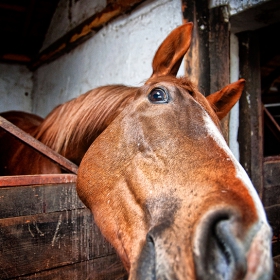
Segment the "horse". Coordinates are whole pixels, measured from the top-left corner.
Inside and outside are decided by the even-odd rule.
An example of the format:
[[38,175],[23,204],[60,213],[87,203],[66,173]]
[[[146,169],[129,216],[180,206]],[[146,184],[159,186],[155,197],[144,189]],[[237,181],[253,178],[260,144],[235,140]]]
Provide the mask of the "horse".
[[77,178],[77,191],[80,198],[93,214],[95,222],[107,240],[114,246],[128,273],[130,280],[169,279],[200,279],[207,280],[220,279],[233,280],[272,279],[271,232],[262,204],[256,191],[246,173],[240,164],[234,157],[222,135],[220,122],[228,113],[241,96],[246,81],[241,79],[206,97],[199,92],[196,86],[186,77],[176,77],[180,64],[190,45],[193,25],[187,22],[172,31],[162,43],[155,54],[152,65],[153,73],[136,91],[133,101],[120,112],[89,147],[79,166]]
[[[130,87],[122,85],[110,85],[97,88],[56,107],[44,120],[39,119],[35,122],[29,114],[29,124],[24,126],[24,121],[13,120],[31,135],[78,165],[77,191],[80,198],[93,214],[95,222],[107,240],[113,245],[129,275],[129,279],[253,279],[270,279],[272,274],[271,239],[271,230],[259,197],[245,171],[234,157],[223,138],[219,121],[225,117],[241,96],[246,81],[241,79],[206,97],[202,95],[188,77],[176,77],[180,65],[190,46],[193,24],[185,23],[171,32],[162,43],[155,54],[152,64],[153,73],[141,87]],[[3,163],[6,174],[25,174],[58,173],[63,172],[60,167],[19,143],[9,142],[11,147]],[[0,147],[2,142],[10,136],[3,132],[0,136]],[[13,112],[4,113],[8,119]]]
[[[109,124],[134,98],[137,88],[120,85],[105,86],[94,89],[54,108],[44,119],[34,114],[18,111],[10,111],[1,113],[0,115],[15,125],[55,151],[78,165],[86,151],[96,138]],[[64,172],[57,164],[20,141],[5,131],[0,129],[0,176],[38,174],[58,174]]]

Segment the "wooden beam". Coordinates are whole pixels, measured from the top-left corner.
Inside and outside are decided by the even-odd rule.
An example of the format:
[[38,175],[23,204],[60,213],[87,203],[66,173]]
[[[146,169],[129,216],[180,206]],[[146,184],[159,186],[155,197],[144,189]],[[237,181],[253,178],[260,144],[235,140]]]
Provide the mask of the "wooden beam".
[[119,278],[125,271],[112,246],[107,242],[94,222],[93,216],[77,195],[75,183],[50,184],[0,188],[0,242],[1,246],[0,255],[0,279],[23,279],[27,280],[38,279],[62,279],[66,280],[79,279],[127,279]]
[[[65,210],[57,212],[29,215],[0,219],[0,242],[1,246],[0,255],[0,279],[11,279],[53,269],[60,267],[69,266],[73,264],[114,254],[115,252],[111,245],[106,241],[93,221],[93,216],[88,208],[81,209]],[[78,277],[78,279],[88,279],[87,277],[83,278]],[[70,280],[74,278],[66,278]]]
[[[246,31],[251,31],[259,29],[273,24],[279,22],[280,14],[280,0],[270,0],[268,1],[256,1],[260,3],[248,8],[242,11],[231,16],[230,20],[231,24],[231,31],[234,33],[238,33]],[[253,0],[252,3],[253,5]]]
[[14,186],[24,186],[37,185],[48,184],[69,183],[75,183],[77,179],[77,176],[73,174],[41,174],[39,175],[30,175],[8,176],[0,176],[0,189],[1,187]]
[[95,14],[89,18],[67,33],[44,50],[29,64],[29,69],[34,70],[46,63],[50,62],[73,49],[83,42],[91,37],[97,32],[105,25],[114,19],[123,14],[129,12],[136,7],[146,0],[127,0],[125,1],[119,0],[115,1],[112,1],[112,3],[109,2],[105,8],[100,12]]
[[[210,10],[209,20],[210,24],[209,32],[209,46],[210,68],[210,92],[213,93],[221,89],[230,83],[230,34],[229,15],[228,6],[219,6]],[[225,139],[229,144],[229,114],[221,120],[222,131]]]
[[2,128],[16,137],[20,140],[47,157],[56,163],[58,163],[62,168],[74,173],[75,174],[77,174],[78,170],[78,166],[77,166],[73,163],[47,146],[42,143],[14,125],[8,121],[4,118],[0,116],[0,127],[3,127]]
[[208,23],[209,16],[208,1],[204,0],[182,0],[183,17],[185,22],[193,22],[194,24],[193,34],[192,41],[190,48],[185,57],[185,70],[186,74],[198,87],[201,93],[202,93],[206,96],[210,94],[210,71],[209,48],[209,21]]
[[263,129],[262,112],[261,89],[260,55],[259,46],[259,40],[256,32],[245,32],[238,35],[239,37],[240,74],[246,81],[243,96],[242,94],[239,104],[240,108],[239,113],[239,129],[238,138],[240,153],[240,162],[248,174],[261,198],[263,195]]

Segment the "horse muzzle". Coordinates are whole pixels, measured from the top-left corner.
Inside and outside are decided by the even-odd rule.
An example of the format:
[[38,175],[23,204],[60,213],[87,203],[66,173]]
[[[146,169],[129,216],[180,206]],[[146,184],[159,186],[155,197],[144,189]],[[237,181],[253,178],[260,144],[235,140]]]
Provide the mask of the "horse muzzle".
[[208,214],[197,227],[195,235],[194,246],[194,258],[196,274],[196,279],[211,280],[215,279],[232,280],[269,280],[272,276],[271,238],[272,234],[271,229],[265,221],[259,221],[249,226],[244,226],[241,222],[242,218],[230,211],[227,211],[223,210]]
[[174,238],[174,230],[167,229],[159,234],[154,228],[147,233],[146,240],[136,266],[131,273],[129,279],[145,280],[168,279],[181,279],[222,280],[268,280],[272,278],[271,236],[271,229],[266,222],[259,222],[246,229],[240,224],[240,220],[231,213],[223,211],[219,211],[207,214],[198,225],[195,231],[192,247],[192,254],[186,254],[182,251],[188,251],[190,246],[180,244],[182,241],[180,234]]

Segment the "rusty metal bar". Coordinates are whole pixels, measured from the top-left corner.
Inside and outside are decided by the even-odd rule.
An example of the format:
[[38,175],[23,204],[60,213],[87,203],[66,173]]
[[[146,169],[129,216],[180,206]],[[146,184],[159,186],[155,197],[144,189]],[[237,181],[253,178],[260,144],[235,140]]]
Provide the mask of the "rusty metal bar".
[[47,157],[53,161],[58,164],[63,168],[75,174],[77,174],[78,168],[79,167],[61,155],[54,151],[50,148],[28,134],[11,123],[4,118],[0,116],[0,127],[3,127],[2,128],[16,137],[20,140]]
[[75,174],[42,174],[38,175],[30,175],[8,176],[1,176],[0,179],[0,188],[15,186],[26,186],[35,185],[50,184],[71,183],[76,183],[77,177]]

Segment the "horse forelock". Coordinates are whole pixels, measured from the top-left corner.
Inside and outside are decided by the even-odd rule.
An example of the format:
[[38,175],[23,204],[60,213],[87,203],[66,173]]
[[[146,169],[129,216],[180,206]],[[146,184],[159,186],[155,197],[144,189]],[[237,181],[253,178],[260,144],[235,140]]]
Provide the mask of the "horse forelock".
[[65,156],[70,145],[75,149],[79,143],[92,142],[110,123],[134,98],[138,89],[137,87],[130,87],[122,85],[110,85],[94,89],[54,108],[37,129],[36,138],[56,151]]

